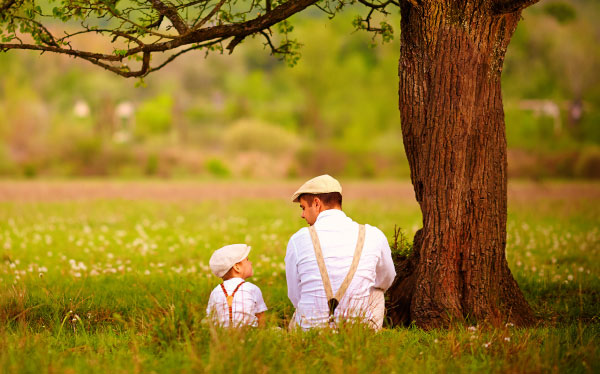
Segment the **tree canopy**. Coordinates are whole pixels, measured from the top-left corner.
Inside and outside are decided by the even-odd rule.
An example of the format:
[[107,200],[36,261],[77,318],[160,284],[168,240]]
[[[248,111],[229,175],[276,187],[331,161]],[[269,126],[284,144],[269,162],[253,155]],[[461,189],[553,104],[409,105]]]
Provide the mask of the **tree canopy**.
[[[286,20],[292,15],[314,5],[331,16],[345,6],[358,2],[368,7],[368,15],[355,19],[354,26],[382,35],[384,41],[392,39],[392,27],[384,21],[377,27],[370,25],[373,13],[385,13],[388,5],[399,5],[395,0],[377,1],[372,3],[365,0],[336,1],[298,0],[289,1],[275,0],[240,2],[233,0],[176,0],[172,1],[150,0],[95,0],[91,1],[69,0],[39,2],[34,0],[4,0],[0,5],[0,50],[20,49],[63,54],[86,60],[123,77],[142,77],[160,69],[181,55],[194,50],[230,52],[248,36],[260,35],[271,52],[293,65],[298,59],[299,43],[288,36],[294,27]],[[111,50],[100,51],[91,46],[81,43],[81,37],[87,34],[96,34],[108,40]],[[153,60],[151,56],[161,54],[161,58]],[[58,25],[51,23],[58,20],[62,23]]]

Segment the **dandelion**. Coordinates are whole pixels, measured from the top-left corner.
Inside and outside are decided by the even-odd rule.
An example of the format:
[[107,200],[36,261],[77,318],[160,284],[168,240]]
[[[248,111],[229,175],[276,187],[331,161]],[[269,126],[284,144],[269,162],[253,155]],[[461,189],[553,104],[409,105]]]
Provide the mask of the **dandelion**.
[[584,268],[583,267],[579,267],[578,270],[578,272],[583,272],[584,270]]
[[567,278],[570,282],[571,281],[573,280],[573,275],[569,274]]
[[477,329],[477,327],[475,326],[469,326],[468,328],[468,332],[469,331],[475,332]]
[[504,341],[509,342],[510,342],[511,338],[510,340],[510,337],[506,337],[505,336]]
[[483,347],[488,348],[491,344],[491,342],[486,342],[488,343],[484,343],[483,346]]

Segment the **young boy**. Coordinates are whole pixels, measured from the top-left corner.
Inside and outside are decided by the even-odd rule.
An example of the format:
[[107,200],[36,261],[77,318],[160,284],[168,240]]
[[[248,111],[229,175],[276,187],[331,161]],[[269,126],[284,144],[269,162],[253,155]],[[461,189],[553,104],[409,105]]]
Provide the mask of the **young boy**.
[[210,258],[209,265],[215,275],[223,279],[223,283],[216,287],[211,293],[206,311],[208,316],[219,325],[227,327],[238,327],[244,325],[256,326],[264,324],[264,313],[267,309],[260,290],[257,286],[245,280],[253,275],[252,263],[247,259],[251,248],[245,244],[231,244],[216,250]]

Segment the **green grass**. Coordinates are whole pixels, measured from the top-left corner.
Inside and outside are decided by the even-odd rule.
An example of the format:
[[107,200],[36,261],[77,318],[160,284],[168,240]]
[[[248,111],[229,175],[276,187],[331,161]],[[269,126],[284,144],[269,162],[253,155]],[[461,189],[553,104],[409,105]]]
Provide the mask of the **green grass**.
[[[283,258],[288,237],[303,225],[297,207],[282,200],[234,200],[227,202],[176,202],[101,200],[74,202],[0,202],[0,373],[208,372],[217,373],[292,372],[520,372],[560,372],[591,373],[600,371],[600,212],[597,201],[538,200],[525,204],[512,204],[509,214],[507,256],[511,270],[541,321],[538,327],[528,329],[455,326],[447,330],[424,331],[416,328],[396,328],[374,333],[359,326],[348,326],[336,331],[287,332],[282,329],[293,310],[287,298]],[[207,325],[204,312],[210,291],[219,283],[206,266],[211,253],[220,246],[243,241],[251,245],[255,276],[250,280],[261,288],[269,309],[266,329],[224,331]],[[358,221],[378,225],[391,240],[396,223],[411,237],[421,221],[417,205],[399,201],[364,200],[344,203],[346,212]]]

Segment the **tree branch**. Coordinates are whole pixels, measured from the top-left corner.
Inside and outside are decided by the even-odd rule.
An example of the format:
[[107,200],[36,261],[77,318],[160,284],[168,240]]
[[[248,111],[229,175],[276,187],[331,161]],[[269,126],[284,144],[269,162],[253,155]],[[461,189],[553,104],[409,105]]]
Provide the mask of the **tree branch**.
[[392,0],[389,0],[386,2],[380,4],[376,4],[369,2],[365,0],[358,0],[358,2],[370,8],[375,9],[379,9],[384,8],[391,3],[393,3],[397,5],[400,5]]
[[19,19],[25,22],[29,22],[35,24],[46,36],[50,40],[42,40],[45,44],[56,47],[58,47],[57,41],[56,40],[49,30],[43,25],[35,20],[18,16],[13,16],[13,19]]
[[199,29],[219,11],[222,6],[227,0],[221,0],[212,10],[209,14],[205,17],[196,25],[192,28],[195,30]]
[[492,9],[495,14],[504,14],[511,13],[522,10],[540,1],[541,0],[497,0],[492,4]]
[[174,7],[166,5],[162,1],[158,0],[151,0],[152,5],[154,9],[158,11],[160,15],[167,17],[171,22],[180,35],[186,34],[189,30],[188,26],[183,20]]
[[86,59],[91,59],[111,61],[120,61],[124,58],[122,56],[118,56],[107,54],[87,52],[87,51],[76,50],[58,47],[48,46],[35,45],[22,43],[18,44],[14,43],[0,43],[0,51],[7,51],[11,49],[31,50],[45,52],[52,52],[56,53],[69,55],[74,57],[78,57]]
[[[150,31],[132,21],[117,14],[108,8],[108,12],[114,17],[129,23],[150,34],[171,39],[167,41],[145,44],[139,39],[126,32],[118,30],[107,30],[87,29],[87,32],[109,33],[116,37],[121,37],[137,44],[136,47],[126,49],[117,54],[98,53],[81,50],[58,46],[39,44],[26,44],[18,39],[21,43],[0,43],[0,51],[6,51],[12,49],[16,49],[58,53],[84,59],[119,75],[126,77],[138,77],[143,76],[154,70],[150,69],[150,55],[155,52],[164,52],[188,45],[199,43],[214,44],[233,37],[227,48],[231,51],[246,37],[266,29],[286,19],[296,13],[317,2],[319,0],[290,0],[273,9],[265,14],[245,22],[219,25],[195,30],[191,30],[185,25],[188,31],[181,35],[168,36]],[[130,71],[121,67],[116,67],[110,64],[122,62],[125,58],[143,53],[143,63],[139,71]],[[165,17],[174,17],[173,13],[167,13],[174,8],[162,9]],[[167,63],[183,53],[178,51]],[[215,7],[217,11],[224,1],[220,1]],[[198,45],[187,50],[200,49]],[[59,42],[64,43],[65,38],[60,38]],[[158,0],[152,0],[154,4]]]
[[128,69],[119,68],[105,63],[97,59],[85,57],[82,58],[92,63],[112,72],[125,77],[142,77],[146,75],[149,71],[150,67],[150,53],[144,53],[143,56],[142,65],[139,71],[131,71],[127,68]]
[[16,0],[5,0],[0,7],[0,12],[3,12],[9,9],[12,5],[16,3]]
[[193,50],[201,49],[221,42],[225,39],[219,39],[210,42],[198,45],[196,45],[180,51],[177,53],[172,55],[165,61],[161,64],[155,67],[150,69],[147,73],[148,74],[156,71],[161,69],[168,64],[174,60],[178,57],[184,54]]

